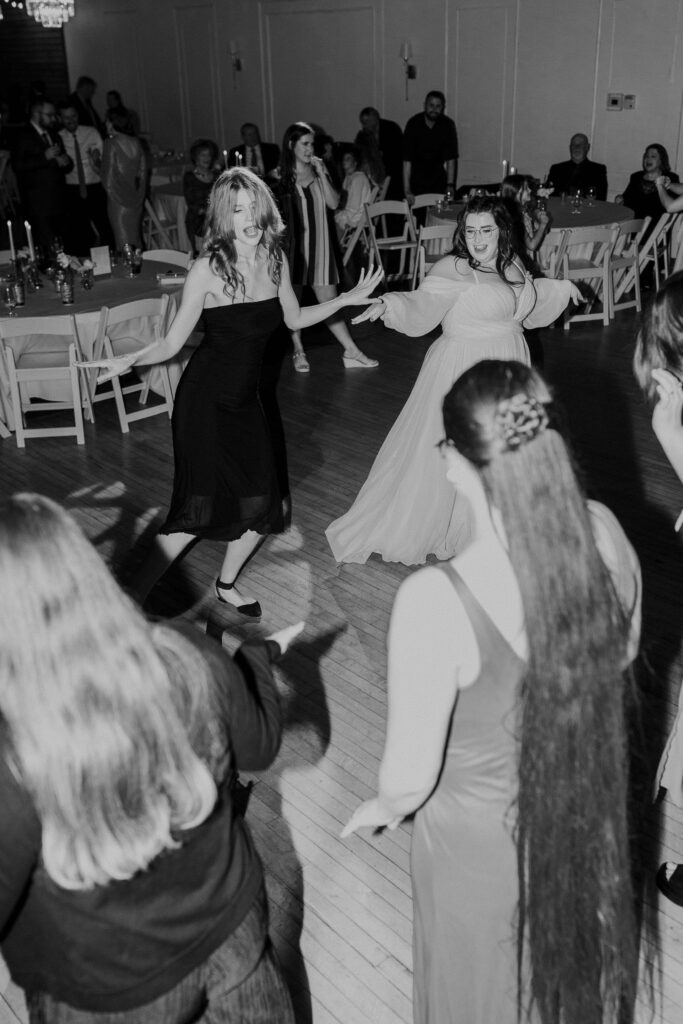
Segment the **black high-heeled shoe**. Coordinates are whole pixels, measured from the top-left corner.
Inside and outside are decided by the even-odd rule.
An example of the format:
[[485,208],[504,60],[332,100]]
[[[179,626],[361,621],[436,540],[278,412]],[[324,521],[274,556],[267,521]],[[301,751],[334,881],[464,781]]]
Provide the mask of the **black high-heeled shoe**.
[[256,601],[240,605],[237,605],[221,596],[220,590],[230,590],[234,589],[234,583],[226,583],[217,578],[215,582],[215,591],[217,598],[220,602],[229,606],[242,615],[249,618],[258,619],[262,617],[262,610],[260,604]]

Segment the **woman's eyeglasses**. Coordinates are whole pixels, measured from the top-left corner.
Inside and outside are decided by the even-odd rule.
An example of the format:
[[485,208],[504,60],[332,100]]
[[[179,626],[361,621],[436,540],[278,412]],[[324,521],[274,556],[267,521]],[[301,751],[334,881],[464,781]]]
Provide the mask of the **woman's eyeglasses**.
[[500,229],[496,226],[489,226],[481,228],[465,228],[465,237],[469,240],[473,240],[478,237],[485,241],[490,240]]

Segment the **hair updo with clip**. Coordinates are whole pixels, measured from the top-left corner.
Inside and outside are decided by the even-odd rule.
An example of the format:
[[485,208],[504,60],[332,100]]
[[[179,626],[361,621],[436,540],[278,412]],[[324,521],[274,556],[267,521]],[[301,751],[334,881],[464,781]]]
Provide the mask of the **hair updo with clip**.
[[545,382],[533,369],[519,362],[491,360],[485,360],[470,368],[457,380],[444,400],[443,412],[446,435],[460,453],[480,469],[502,454],[516,451],[538,437],[550,426],[552,399]]

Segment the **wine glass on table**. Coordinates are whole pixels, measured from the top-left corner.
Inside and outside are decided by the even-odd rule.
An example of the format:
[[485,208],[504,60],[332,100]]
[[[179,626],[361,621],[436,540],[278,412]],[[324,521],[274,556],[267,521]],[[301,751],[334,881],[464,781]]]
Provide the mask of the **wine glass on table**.
[[595,205],[596,194],[596,190],[594,186],[589,186],[586,191],[586,206],[591,207]]
[[572,198],[572,215],[581,215],[582,200],[582,196],[581,189],[578,188],[573,191]]
[[13,317],[17,315],[15,309],[17,304],[16,300],[16,296],[13,283],[3,284],[2,291],[2,297],[3,303],[7,311],[9,317]]

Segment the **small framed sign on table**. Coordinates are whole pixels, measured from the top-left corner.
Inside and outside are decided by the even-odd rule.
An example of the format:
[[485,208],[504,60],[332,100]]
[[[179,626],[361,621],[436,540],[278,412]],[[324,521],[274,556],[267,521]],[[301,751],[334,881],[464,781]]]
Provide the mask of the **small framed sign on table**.
[[112,269],[109,248],[105,246],[90,248],[90,255],[94,265],[93,272],[95,276],[99,276],[107,274],[111,274]]

